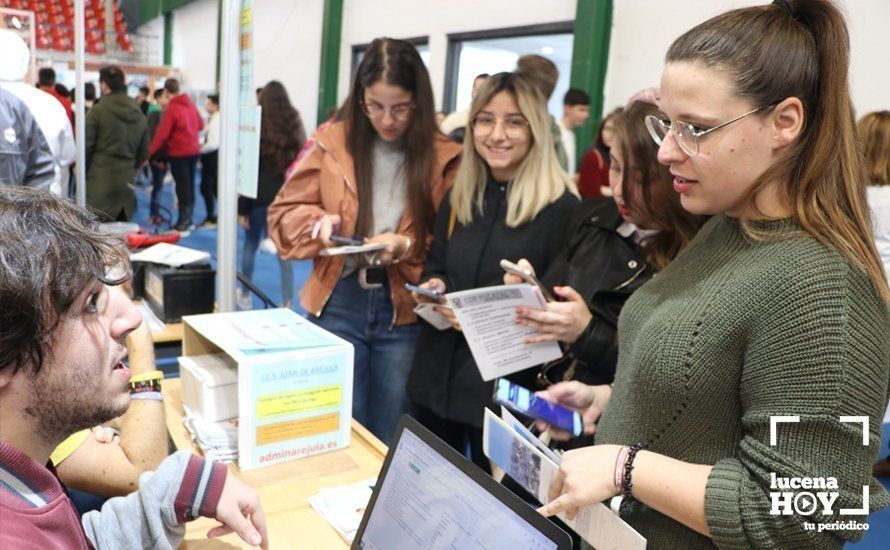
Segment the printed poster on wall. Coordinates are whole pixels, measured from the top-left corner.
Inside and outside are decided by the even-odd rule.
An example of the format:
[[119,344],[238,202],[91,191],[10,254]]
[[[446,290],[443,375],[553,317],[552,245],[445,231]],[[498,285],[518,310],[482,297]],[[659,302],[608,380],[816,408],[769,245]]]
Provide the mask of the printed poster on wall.
[[253,0],[241,0],[240,23],[241,28],[240,39],[239,125],[238,138],[238,193],[245,197],[256,198],[259,161],[260,127],[261,116],[260,109],[256,104],[256,97],[254,87],[254,57],[252,33],[253,27]]

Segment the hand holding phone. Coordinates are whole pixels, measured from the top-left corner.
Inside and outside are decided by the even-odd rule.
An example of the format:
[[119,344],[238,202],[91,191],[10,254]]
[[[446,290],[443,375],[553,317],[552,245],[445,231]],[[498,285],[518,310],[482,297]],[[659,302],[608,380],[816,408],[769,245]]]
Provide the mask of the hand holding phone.
[[405,288],[411,291],[413,297],[417,303],[431,303],[438,304],[444,302],[444,296],[446,289],[445,283],[439,278],[434,277],[419,285],[410,285],[406,284]]
[[[583,427],[583,433],[589,435],[595,433],[597,424],[611,397],[611,385],[588,385],[576,380],[556,383],[535,395],[551,403],[558,403],[564,407],[579,411],[581,415]],[[554,440],[565,441],[571,437],[570,433],[554,425],[539,420],[536,427],[540,430],[546,430]]]
[[578,412],[558,404],[550,402],[536,395],[526,388],[515,384],[505,379],[497,379],[495,386],[493,400],[513,411],[545,422],[566,431],[575,436],[583,434],[583,425],[581,416]]
[[333,214],[324,214],[310,221],[313,225],[310,233],[312,239],[319,239],[325,247],[330,247],[333,243],[330,238],[339,227],[341,222],[340,216]]
[[442,293],[438,290],[433,288],[431,289],[425,288],[407,283],[404,284],[405,288],[410,291],[417,294],[433,299],[437,301],[442,301],[444,297]]
[[546,301],[551,302],[557,301],[547,289],[537,278],[533,272],[503,258],[500,262],[500,266],[508,273],[518,277],[527,283],[537,287],[540,290]]

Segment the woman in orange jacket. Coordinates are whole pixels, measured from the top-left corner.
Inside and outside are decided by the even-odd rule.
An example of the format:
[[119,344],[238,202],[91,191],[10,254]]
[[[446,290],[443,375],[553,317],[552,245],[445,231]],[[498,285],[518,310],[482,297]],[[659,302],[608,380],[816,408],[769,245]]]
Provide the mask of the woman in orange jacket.
[[[403,284],[418,283],[429,245],[432,224],[441,199],[453,180],[461,147],[438,132],[429,75],[415,47],[404,41],[385,38],[373,41],[360,65],[340,122],[336,122],[314,136],[315,143],[278,194],[268,213],[269,232],[283,258],[313,259],[313,269],[300,295],[302,305],[319,325],[352,343],[355,349],[353,401],[353,416],[388,444],[399,416],[407,410],[405,386],[419,332],[413,300]],[[336,245],[331,236],[342,236],[385,245],[380,251],[362,255],[319,255],[324,249]]]

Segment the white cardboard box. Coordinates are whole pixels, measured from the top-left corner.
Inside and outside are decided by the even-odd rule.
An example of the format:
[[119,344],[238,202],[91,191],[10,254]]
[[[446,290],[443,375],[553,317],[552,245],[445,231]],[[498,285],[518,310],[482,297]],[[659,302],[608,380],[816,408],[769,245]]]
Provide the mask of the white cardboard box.
[[276,309],[189,316],[183,317],[183,356],[188,357],[222,353],[237,368],[238,422],[238,467],[244,470],[275,464],[347,447],[350,442],[354,350],[350,343],[328,332],[290,310]]
[[184,356],[179,358],[183,403],[207,422],[216,422],[235,418],[239,415],[238,402],[238,373],[236,365],[224,354],[210,354],[206,355]]

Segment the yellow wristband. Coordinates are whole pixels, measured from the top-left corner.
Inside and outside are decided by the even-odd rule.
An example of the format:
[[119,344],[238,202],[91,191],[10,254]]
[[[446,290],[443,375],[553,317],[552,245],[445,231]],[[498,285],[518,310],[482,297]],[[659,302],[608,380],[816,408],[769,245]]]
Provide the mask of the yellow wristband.
[[136,382],[152,380],[164,380],[164,373],[159,370],[155,370],[147,372],[136,374],[131,377],[130,382]]

